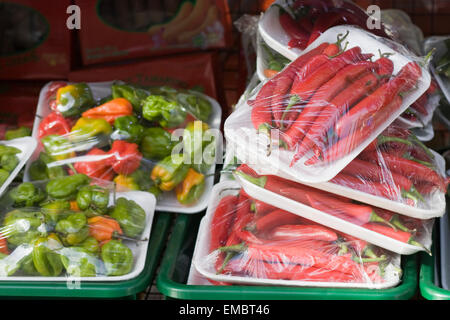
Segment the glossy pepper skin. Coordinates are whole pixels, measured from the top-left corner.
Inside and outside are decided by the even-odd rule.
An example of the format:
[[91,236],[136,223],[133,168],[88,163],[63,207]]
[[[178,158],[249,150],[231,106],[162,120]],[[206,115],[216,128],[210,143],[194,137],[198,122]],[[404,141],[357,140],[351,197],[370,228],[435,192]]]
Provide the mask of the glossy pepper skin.
[[137,238],[143,231],[145,227],[146,219],[146,214],[143,208],[140,207],[135,201],[124,198],[118,198],[115,205],[111,211],[110,211],[109,215],[118,222],[125,235],[132,238]]
[[109,190],[98,186],[89,185],[91,186],[85,186],[80,188],[77,194],[76,198],[77,204],[80,210],[86,211],[86,215],[87,214],[92,216],[106,213],[108,207],[109,199]]
[[121,174],[128,175],[132,173],[137,170],[140,165],[142,155],[139,151],[139,147],[137,144],[119,140],[114,141],[108,154],[112,156],[107,159],[107,162],[117,174]]
[[82,247],[69,247],[61,250],[61,261],[68,275],[79,277],[95,277],[97,274],[97,266],[100,266],[100,261],[93,253],[86,249]]
[[140,150],[145,158],[155,160],[160,160],[171,154],[171,152],[174,146],[174,143],[171,139],[171,134],[165,130],[160,127],[153,127],[151,128],[146,128],[143,133],[143,137],[140,144]]
[[38,159],[32,162],[31,166],[30,164],[29,174],[32,181],[41,180],[51,179],[67,175],[67,173],[63,166],[53,166],[49,167],[48,164],[54,162],[55,160],[45,152],[41,152]]
[[45,218],[46,223],[54,225],[58,222],[63,215],[63,213],[71,209],[70,204],[70,202],[65,200],[51,200],[43,203],[41,203],[41,211]]
[[73,174],[75,175],[60,177],[56,178],[48,182],[46,186],[46,191],[49,197],[56,199],[65,199],[70,200],[75,199],[77,193],[79,188],[90,183],[90,178],[83,174]]
[[100,248],[99,243],[94,237],[90,236],[88,236],[85,240],[78,244],[77,243],[77,247],[80,247],[94,255],[99,255],[100,251]]
[[30,136],[31,136],[31,129],[27,127],[23,126],[20,127],[16,129],[7,130],[5,133],[5,140],[10,140],[23,137]]
[[50,157],[56,161],[63,160],[70,158],[75,157],[75,153],[73,150],[74,146],[69,140],[62,136],[56,135],[48,135],[41,139],[41,141],[44,146],[45,151]]
[[44,215],[38,211],[24,211],[17,209],[7,213],[3,221],[3,227],[4,233],[7,237],[8,244],[12,246],[18,246],[22,244],[29,244],[37,237],[46,235],[45,220]]
[[82,117],[87,118],[101,119],[106,120],[109,124],[113,124],[116,118],[128,115],[132,115],[133,111],[133,107],[129,101],[123,98],[116,98],[106,102],[99,106],[95,107],[83,112]]
[[71,130],[68,136],[71,141],[76,142],[89,141],[89,139],[96,136],[100,134],[104,134],[108,135],[112,132],[112,128],[110,124],[106,120],[99,118],[92,118],[80,117],[77,121]]
[[143,105],[142,114],[145,119],[149,121],[154,121],[158,122],[164,128],[174,128],[182,124],[186,120],[187,113],[184,109],[178,102],[173,100],[169,100],[163,96],[157,95],[150,95],[143,101]]
[[111,87],[112,94],[112,98],[125,98],[131,103],[133,108],[136,113],[141,113],[142,109],[142,102],[146,97],[150,95],[150,94],[147,90],[140,88],[127,84],[113,84]]
[[70,131],[70,125],[68,121],[60,114],[56,112],[52,112],[46,116],[40,123],[38,129],[38,140],[48,135],[67,135]]
[[101,257],[105,265],[107,275],[112,276],[118,276],[126,274],[130,272],[133,266],[133,255],[131,249],[129,248],[120,241],[116,240],[111,240],[103,245],[101,249]]
[[187,174],[190,166],[186,164],[182,161],[184,161],[183,155],[179,154],[170,155],[165,158],[159,162],[157,164],[153,169],[151,175],[151,179],[156,183],[154,184],[163,191],[170,191],[174,189],[177,185],[183,181]]
[[34,266],[41,276],[56,276],[60,275],[63,270],[63,265],[61,261],[60,256],[57,251],[63,247],[57,235],[53,233],[46,237],[40,237],[34,241],[34,248],[32,254],[32,258]]
[[119,174],[113,180],[116,184],[117,189],[122,190],[122,189],[131,190],[140,190],[140,188],[138,184],[132,176],[128,176],[120,174]]
[[94,148],[84,155],[86,156],[92,156],[99,159],[94,161],[80,161],[75,163],[74,167],[78,174],[79,173],[84,174],[91,178],[97,178],[110,181],[114,178],[114,173],[111,167],[108,163],[107,156],[108,158],[108,153],[98,148]]
[[[199,121],[188,122],[184,130],[183,137],[183,146],[185,154],[190,160],[191,167],[199,172],[204,173],[211,167],[215,158],[215,140],[214,136],[207,137],[206,131],[210,128],[205,122]],[[209,159],[206,158],[207,154]]]
[[111,240],[114,236],[124,234],[117,220],[109,217],[103,216],[96,216],[88,219],[89,231],[90,236],[98,241],[103,243],[103,242]]
[[82,212],[75,212],[58,221],[55,227],[55,231],[60,235],[61,239],[66,246],[71,246],[76,245],[84,241],[89,235],[89,227],[87,223],[86,215]]
[[9,172],[12,172],[20,162],[19,158],[14,154],[6,154],[0,157],[0,167],[5,170]]
[[77,83],[61,87],[57,90],[56,97],[56,110],[60,113],[65,117],[72,117],[80,115],[83,111],[95,104],[95,101],[92,94],[90,87],[85,83]]
[[187,205],[191,204],[195,202],[200,198],[203,193],[205,186],[205,179],[203,174],[199,173],[193,169],[190,168],[183,182],[178,185],[175,190],[178,201],[182,204]]
[[24,182],[10,190],[9,197],[14,201],[14,205],[20,207],[30,207],[37,204],[45,199],[45,192],[38,187],[34,185],[30,182]]
[[32,276],[38,276],[40,275],[38,271],[36,269],[33,262],[32,258],[32,254],[30,254],[23,258],[20,264],[20,270],[27,275]]
[[155,184],[153,180],[149,179],[148,175],[146,171],[142,169],[138,169],[129,176],[138,187],[138,190],[146,191],[151,193],[155,195],[155,197],[159,196],[162,192]]
[[112,139],[117,140],[124,140],[128,142],[135,143],[139,144],[143,136],[144,128],[139,122],[136,116],[132,115],[129,115],[116,118],[114,122],[114,126],[115,130],[112,135]]
[[178,100],[183,103],[186,109],[196,118],[204,122],[208,120],[211,114],[212,110],[212,106],[210,102],[206,99],[202,97],[197,94],[191,93],[179,93],[178,96]]

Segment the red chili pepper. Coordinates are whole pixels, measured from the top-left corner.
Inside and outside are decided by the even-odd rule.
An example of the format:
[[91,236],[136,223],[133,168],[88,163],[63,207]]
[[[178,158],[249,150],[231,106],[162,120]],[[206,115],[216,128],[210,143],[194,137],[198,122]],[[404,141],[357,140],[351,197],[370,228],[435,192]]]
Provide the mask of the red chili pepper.
[[411,108],[426,116],[427,114],[428,116],[428,112],[426,108],[426,107],[428,100],[428,96],[426,92],[416,100],[410,107]]
[[339,14],[335,12],[328,12],[320,15],[316,20],[314,24],[314,26],[309,38],[307,45],[310,45],[315,40],[324,32],[331,27],[335,25],[341,21],[343,17]]
[[261,217],[271,212],[272,211],[277,210],[277,208],[273,206],[262,201],[261,201],[254,199],[254,200],[251,206],[253,211],[255,212],[255,216],[257,217]]
[[211,223],[210,238],[210,252],[214,251],[225,244],[228,238],[230,228],[235,218],[237,202],[238,202],[238,197],[233,195],[229,195],[222,198],[216,208],[213,215]]
[[414,185],[420,194],[427,196],[439,189],[438,186],[435,185],[431,183],[429,183],[425,181],[420,181]]
[[121,174],[127,175],[132,173],[137,170],[140,165],[142,155],[139,151],[139,147],[136,143],[131,143],[121,140],[115,140],[112,145],[111,150],[107,153],[112,156],[108,158],[107,162],[112,168],[116,173]]
[[266,233],[272,229],[282,225],[295,224],[304,222],[304,218],[286,211],[280,209],[273,211],[266,215],[262,217],[256,219],[249,228],[259,233]]
[[333,242],[339,239],[336,233],[330,229],[320,225],[297,225],[281,225],[273,228],[268,236],[268,239],[273,240],[317,240]]
[[70,133],[71,127],[68,121],[60,114],[55,112],[51,112],[40,122],[38,130],[38,138],[39,140],[44,137],[48,135],[64,135]]
[[349,244],[356,252],[359,257],[368,256],[366,257],[373,258],[378,258],[378,256],[373,252],[372,247],[368,242],[342,232],[338,232],[341,237],[347,242],[349,242]]
[[[83,161],[77,162],[73,165],[77,173],[82,173],[92,178],[97,178],[105,180],[112,180],[114,176],[114,173],[111,167],[108,163],[108,157],[103,159],[94,161]],[[108,153],[102,150],[97,148],[92,148],[85,156],[101,156],[108,155]]]
[[[413,233],[417,231],[417,229],[412,230],[405,226],[403,221],[402,220],[399,215],[393,212],[379,208],[377,208],[376,211],[379,216],[388,221],[394,225],[400,230],[407,232]],[[412,220],[416,222],[421,220],[412,218],[409,220]]]

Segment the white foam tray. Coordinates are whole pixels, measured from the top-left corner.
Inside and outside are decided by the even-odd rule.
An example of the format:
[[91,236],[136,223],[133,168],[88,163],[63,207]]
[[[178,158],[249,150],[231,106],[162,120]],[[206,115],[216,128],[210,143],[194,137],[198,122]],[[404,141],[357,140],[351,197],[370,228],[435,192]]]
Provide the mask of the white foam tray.
[[[57,282],[66,281],[113,282],[129,280],[135,278],[143,271],[145,264],[151,230],[154,215],[156,200],[153,194],[141,191],[131,191],[127,192],[120,192],[116,193],[116,199],[122,197],[134,201],[142,207],[146,214],[146,225],[140,239],[146,241],[139,241],[121,240],[133,251],[134,263],[132,270],[127,274],[120,276],[110,276],[102,275],[94,277],[79,277],[64,275],[56,277],[34,276],[0,276],[0,281],[40,281]],[[0,261],[0,274],[5,274],[2,270],[3,262],[7,262],[10,258],[12,262],[22,259],[24,254],[31,253],[33,247],[24,247],[18,247],[20,250],[15,249],[9,256]],[[114,194],[110,193],[110,205],[114,204]]]
[[[357,288],[385,289],[397,285],[400,281],[400,275],[393,269],[386,267],[385,282],[380,284],[368,283],[348,283],[326,282],[300,281],[278,280],[265,279],[227,275],[221,274],[217,275],[214,269],[214,253],[209,255],[210,231],[210,225],[215,210],[221,198],[236,191],[224,189],[236,188],[240,186],[236,182],[226,181],[215,185],[209,202],[207,211],[200,224],[193,259],[193,263],[195,268],[201,276],[217,281],[223,281],[231,283],[254,285],[268,285],[291,286],[314,287]],[[395,256],[393,260],[398,259],[398,263],[401,256]],[[283,208],[277,205],[279,208]]]
[[[158,198],[156,208],[157,211],[161,211],[181,213],[191,214],[199,212],[205,209],[208,201],[210,191],[214,183],[215,162],[206,174],[209,176],[205,178],[205,190],[199,200],[194,204],[189,206],[180,204],[177,199],[174,191],[169,192],[165,192]],[[49,87],[52,82],[48,82],[41,90],[38,103],[33,128],[32,135],[36,140],[38,137],[38,130],[41,120],[51,112],[50,108],[46,104],[45,97]],[[217,101],[208,96],[198,93],[196,93],[209,100],[212,106],[212,111],[208,123],[211,128],[220,129],[222,110]],[[94,99],[99,99],[110,94],[111,90],[110,88],[113,83],[118,81],[110,81],[106,82],[95,82],[87,83],[90,87],[93,93]],[[25,168],[24,181],[30,181],[28,172],[32,161],[36,159],[39,155],[40,150],[36,150]]]
[[20,149],[20,153],[16,154],[19,160],[18,164],[10,174],[7,179],[0,187],[0,197],[9,185],[14,179],[30,158],[32,155],[37,145],[37,141],[31,137],[16,138],[18,139],[0,141],[0,144],[8,146],[16,147],[16,148]]
[[[404,95],[402,105],[396,112],[392,112],[385,122],[357,147],[347,155],[331,163],[306,166],[302,164],[313,155],[312,151],[309,152],[297,162],[294,166],[290,167],[290,162],[295,152],[281,149],[274,145],[270,156],[265,155],[269,141],[266,135],[258,135],[251,122],[251,107],[245,102],[236,109],[225,122],[224,128],[227,141],[246,150],[246,157],[242,161],[251,164],[255,158],[264,157],[273,165],[273,174],[285,173],[302,182],[315,183],[327,181],[331,179],[347,165],[371,142],[417,99],[426,91],[430,84],[430,75],[426,69],[422,68],[422,76],[416,88]],[[362,52],[377,55],[379,49],[383,52],[395,52],[391,48],[363,30],[349,26],[338,26],[329,29],[311,44],[304,52],[309,51],[325,41],[334,42],[338,34],[344,34],[349,31],[347,38],[349,42],[348,48],[360,45]],[[394,74],[397,74],[404,65],[413,60],[399,53],[395,53],[390,57],[394,64]],[[254,98],[262,85],[259,85],[252,98]]]

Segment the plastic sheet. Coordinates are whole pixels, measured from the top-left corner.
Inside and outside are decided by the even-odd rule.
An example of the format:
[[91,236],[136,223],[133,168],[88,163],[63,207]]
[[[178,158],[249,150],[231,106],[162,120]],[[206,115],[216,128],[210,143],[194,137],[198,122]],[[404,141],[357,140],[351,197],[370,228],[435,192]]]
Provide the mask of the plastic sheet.
[[207,213],[201,223],[193,260],[196,270],[215,284],[237,283],[285,285],[291,286],[342,287],[357,287],[380,288],[393,286],[398,283],[401,274],[400,263],[400,256],[387,251],[350,236],[252,198],[242,189],[230,188],[231,184],[226,182],[217,185]]
[[435,47],[436,50],[430,68],[438,83],[446,99],[450,102],[450,40],[450,36],[431,36],[433,37],[426,38],[424,42],[424,50],[428,51]]

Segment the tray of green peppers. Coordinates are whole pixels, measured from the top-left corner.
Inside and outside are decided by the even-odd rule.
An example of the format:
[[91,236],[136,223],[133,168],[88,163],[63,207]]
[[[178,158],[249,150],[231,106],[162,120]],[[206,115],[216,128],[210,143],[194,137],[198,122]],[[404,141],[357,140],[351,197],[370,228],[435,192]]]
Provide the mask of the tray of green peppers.
[[[75,173],[83,173],[91,177],[115,182],[117,189],[149,191],[157,197],[156,210],[185,213],[196,213],[206,208],[209,193],[213,185],[216,160],[222,157],[216,146],[219,141],[217,134],[209,132],[216,128],[219,133],[221,121],[221,107],[214,99],[198,92],[164,86],[158,87],[140,87],[119,81],[84,83],[50,82],[41,90],[32,134],[40,143],[25,169],[24,181],[32,181],[50,179]],[[208,156],[209,162],[205,161],[202,155]],[[194,154],[200,154],[200,159],[194,158]]]
[[21,137],[16,139],[0,141],[0,196],[5,191],[8,186],[14,179],[16,177],[32,155],[37,145],[37,141],[31,137]]
[[120,281],[132,279],[139,275],[144,268],[156,202],[154,195],[143,191],[130,191],[116,192],[112,184],[102,180],[90,178],[82,173],[48,180],[12,184],[0,199],[2,213],[0,217],[0,281]]

